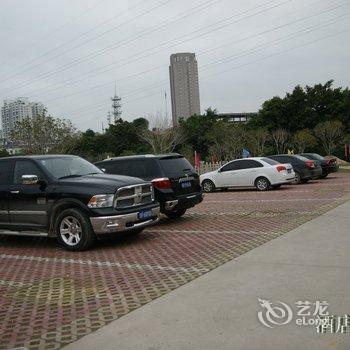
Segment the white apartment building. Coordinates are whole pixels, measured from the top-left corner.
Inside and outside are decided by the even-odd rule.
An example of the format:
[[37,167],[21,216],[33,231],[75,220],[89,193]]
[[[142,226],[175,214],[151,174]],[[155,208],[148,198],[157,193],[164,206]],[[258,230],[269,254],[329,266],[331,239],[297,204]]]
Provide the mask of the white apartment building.
[[42,114],[44,112],[45,108],[43,104],[39,102],[29,102],[28,98],[20,97],[14,100],[4,100],[3,105],[1,108],[2,135],[5,140],[10,140],[11,131],[12,131],[16,123],[22,120],[27,117],[33,118],[31,117]]
[[170,80],[171,93],[172,113],[173,125],[177,125],[180,118],[186,119],[191,116],[200,114],[200,99],[199,94],[198,71],[197,61],[194,53],[178,53],[170,55],[170,68],[169,66]]

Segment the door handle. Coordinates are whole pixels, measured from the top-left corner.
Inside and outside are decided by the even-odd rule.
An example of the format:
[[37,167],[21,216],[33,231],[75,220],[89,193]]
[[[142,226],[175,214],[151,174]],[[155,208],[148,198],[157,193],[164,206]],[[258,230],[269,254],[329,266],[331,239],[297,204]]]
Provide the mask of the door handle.
[[14,190],[9,192],[12,194],[18,194],[21,192],[18,190]]

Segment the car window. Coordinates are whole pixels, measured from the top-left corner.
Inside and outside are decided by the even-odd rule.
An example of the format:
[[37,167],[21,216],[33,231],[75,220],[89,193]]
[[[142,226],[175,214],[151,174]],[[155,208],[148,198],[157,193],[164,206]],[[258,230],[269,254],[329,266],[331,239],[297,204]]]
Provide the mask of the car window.
[[302,154],[300,155],[308,159],[312,160],[316,159],[310,154]]
[[241,167],[241,169],[246,169],[262,167],[264,166],[259,162],[258,161],[249,159],[250,160],[243,160],[238,162],[242,162]]
[[137,177],[144,179],[153,179],[160,176],[160,170],[158,165],[155,159],[135,159],[130,161],[126,161],[126,167],[128,171],[127,175]]
[[19,160],[15,162],[15,163],[13,179],[13,183],[16,184],[21,184],[22,182],[22,176],[25,175],[37,175],[39,179],[40,178],[43,178],[43,175],[41,171],[34,163],[34,162],[27,160]]
[[305,157],[298,155],[293,155],[293,157],[297,158],[299,160],[305,162],[309,160]]
[[246,159],[248,160],[239,160],[233,161],[227,164],[221,168],[221,172],[231,171],[236,170],[250,169],[251,168],[263,167],[264,166],[260,163],[254,160],[250,160]]
[[127,175],[127,170],[125,166],[125,161],[105,161],[107,162],[103,162],[96,165],[101,169],[105,169],[105,172],[109,174],[123,175]]
[[237,170],[237,166],[236,161],[232,161],[234,162],[231,162],[223,166],[220,170],[222,172],[230,171],[235,170]]
[[284,156],[280,155],[282,156],[274,156],[271,158],[281,163],[291,163],[293,162],[293,158],[288,156]]
[[127,160],[116,160],[100,163],[98,164],[98,168],[105,169],[106,173],[119,175],[123,175],[137,177],[144,179],[153,179],[157,177],[161,176],[161,172],[157,163],[155,159],[129,159]]
[[170,157],[168,158],[161,158],[159,161],[161,167],[165,175],[166,176],[170,176],[181,175],[185,173],[190,171],[194,172],[195,171],[191,164],[189,162],[185,157]]
[[270,165],[276,165],[280,164],[279,162],[273,159],[267,158],[262,158],[262,162],[263,161],[269,164]]
[[8,185],[10,181],[10,177],[11,163],[10,161],[1,161],[0,164],[0,185]]
[[318,154],[314,154],[314,153],[310,155],[312,159],[318,160],[321,161],[325,159],[324,157]]

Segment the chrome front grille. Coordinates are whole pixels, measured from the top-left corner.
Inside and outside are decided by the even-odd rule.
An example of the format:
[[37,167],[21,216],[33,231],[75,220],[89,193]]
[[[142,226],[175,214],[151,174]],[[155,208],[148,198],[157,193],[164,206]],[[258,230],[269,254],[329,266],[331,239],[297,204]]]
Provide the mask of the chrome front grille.
[[147,204],[151,204],[154,200],[154,193],[153,186],[149,183],[146,184],[134,185],[120,188],[116,193],[114,204],[115,208],[120,209],[124,209],[143,205]]

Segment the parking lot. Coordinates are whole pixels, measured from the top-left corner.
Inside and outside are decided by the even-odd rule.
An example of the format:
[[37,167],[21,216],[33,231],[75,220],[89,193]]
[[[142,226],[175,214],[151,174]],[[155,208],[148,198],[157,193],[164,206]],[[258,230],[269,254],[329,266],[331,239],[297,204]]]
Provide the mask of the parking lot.
[[1,246],[0,289],[0,348],[26,347],[32,349],[61,347],[99,328],[117,318],[183,285],[228,261],[320,215],[350,198],[350,173],[337,173],[324,180],[310,182],[303,185],[285,186],[278,190],[263,192],[252,190],[236,190],[207,194],[203,203],[188,211],[184,217],[176,221],[163,219],[160,224],[147,229],[138,238],[108,239],[101,241],[92,249],[86,252],[72,253],[62,250],[54,239],[21,237],[0,237]]

